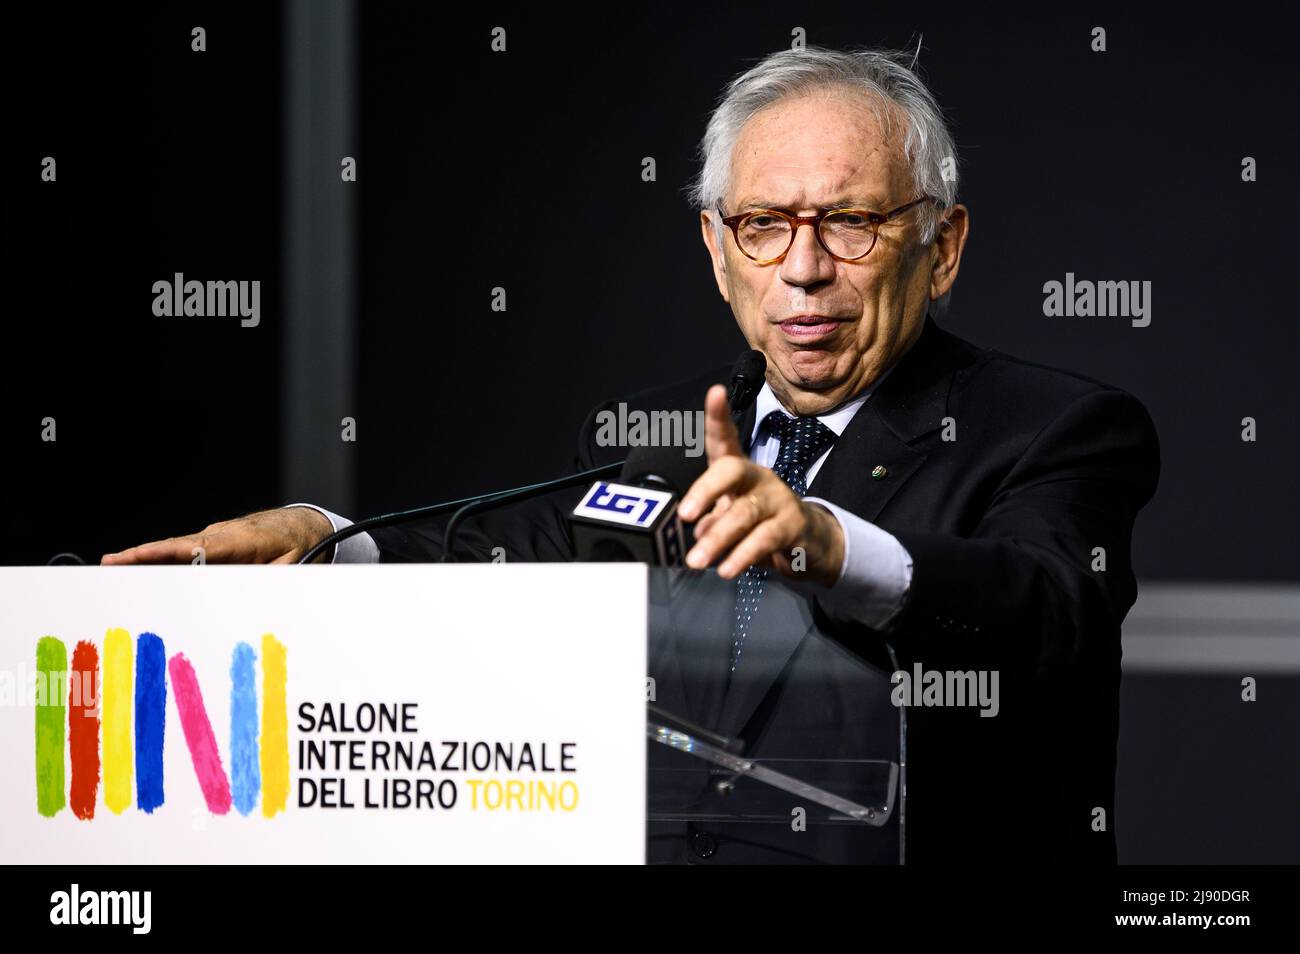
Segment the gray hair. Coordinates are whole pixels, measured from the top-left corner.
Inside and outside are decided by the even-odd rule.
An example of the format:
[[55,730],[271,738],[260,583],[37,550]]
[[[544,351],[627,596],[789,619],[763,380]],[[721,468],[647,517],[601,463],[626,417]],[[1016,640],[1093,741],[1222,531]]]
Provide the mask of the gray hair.
[[[730,82],[712,113],[699,149],[702,166],[688,193],[697,209],[713,211],[719,208],[729,188],[733,150],[743,127],[761,110],[782,99],[828,89],[849,88],[866,93],[887,136],[898,117],[906,124],[902,147],[918,193],[935,197],[945,210],[955,204],[957,192],[957,157],[955,145],[937,100],[914,70],[915,54],[863,48],[840,51],[813,47],[775,52]],[[919,209],[922,244],[930,244],[938,233],[943,211],[933,203],[924,203]],[[720,216],[713,216],[720,242],[723,238]]]

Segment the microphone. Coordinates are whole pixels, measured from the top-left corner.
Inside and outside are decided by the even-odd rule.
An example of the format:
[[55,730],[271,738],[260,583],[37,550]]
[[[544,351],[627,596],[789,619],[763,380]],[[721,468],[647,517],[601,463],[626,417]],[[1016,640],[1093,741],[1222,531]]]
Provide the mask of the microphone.
[[728,391],[729,405],[734,418],[739,418],[754,401],[765,380],[767,361],[761,351],[751,350],[742,354],[733,365]]
[[[642,562],[654,565],[680,566],[691,541],[689,528],[683,526],[676,512],[679,500],[708,466],[704,456],[688,457],[682,447],[642,446],[631,449],[617,483],[597,480],[570,514],[570,524],[578,561]],[[734,419],[742,416],[757,396],[765,376],[766,360],[760,351],[747,351],[734,363],[729,384],[729,405]]]
[[660,566],[681,566],[683,558],[683,529],[676,512],[677,499],[671,492],[618,483],[597,481],[570,514],[570,523],[577,561],[582,562],[638,562]]
[[645,447],[633,448],[624,465],[618,482],[599,480],[593,483],[569,516],[577,561],[585,562],[638,562],[663,566],[681,566],[684,555],[684,530],[677,515],[677,504],[683,494],[705,469],[707,462],[703,456],[688,458],[680,447]]

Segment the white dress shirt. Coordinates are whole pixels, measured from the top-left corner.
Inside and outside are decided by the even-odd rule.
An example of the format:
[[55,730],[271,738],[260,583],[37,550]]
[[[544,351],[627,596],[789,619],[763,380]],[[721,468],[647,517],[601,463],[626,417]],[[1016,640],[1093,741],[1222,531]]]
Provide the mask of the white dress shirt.
[[[805,501],[819,505],[832,514],[841,526],[844,539],[844,556],[839,577],[830,588],[806,584],[822,597],[824,606],[833,618],[855,621],[877,628],[885,624],[898,612],[911,582],[913,562],[909,553],[893,535],[871,523],[821,498],[805,497]],[[762,422],[770,411],[778,410],[788,414],[765,382],[756,399],[756,413],[750,453],[751,461],[770,468],[776,462],[779,450],[779,437],[767,431],[760,433]],[[341,542],[335,548],[333,563],[377,563],[380,559],[379,548],[369,533],[360,533]],[[870,397],[870,390],[835,410],[818,419],[839,437]],[[352,521],[310,503],[289,504],[314,509],[326,516],[336,531],[351,525]],[[807,485],[811,485],[825,460],[834,449],[834,444],[811,463],[806,476]]]

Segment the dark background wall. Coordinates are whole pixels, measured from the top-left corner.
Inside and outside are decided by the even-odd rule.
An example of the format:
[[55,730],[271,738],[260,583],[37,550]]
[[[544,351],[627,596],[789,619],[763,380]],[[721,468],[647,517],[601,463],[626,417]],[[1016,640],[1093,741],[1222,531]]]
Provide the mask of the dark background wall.
[[[726,79],[804,27],[810,43],[910,46],[923,34],[922,66],[955,126],[974,226],[947,326],[978,342],[1125,386],[1147,403],[1159,427],[1164,463],[1160,491],[1139,520],[1135,564],[1146,578],[1296,580],[1300,575],[1295,521],[1278,518],[1300,476],[1295,448],[1300,397],[1292,369],[1300,339],[1291,311],[1290,175],[1298,148],[1289,108],[1293,77],[1284,35],[1260,29],[1254,13],[1179,18],[1112,7],[993,14],[961,4],[924,11],[823,4],[810,13],[776,3],[664,6],[612,14],[503,4],[470,15],[422,4],[362,4],[359,27],[359,298],[355,331],[358,443],[336,448],[360,467],[357,493],[321,503],[357,515],[533,480],[567,468],[577,424],[595,402],[730,360],[743,343],[714,287],[693,211],[682,197],[708,110]],[[6,65],[17,108],[12,166],[14,259],[3,433],[13,508],[0,547],[5,563],[42,563],[63,549],[87,556],[299,496],[280,480],[283,15],[274,4],[170,4],[120,17],[24,12],[15,24],[23,58]],[[264,316],[260,327],[154,318],[150,284],[177,271],[205,278],[261,278]],[[1071,271],[1081,278],[1152,281],[1153,323],[1139,330],[1121,319],[1047,319],[1042,314],[1042,285]],[[39,158],[59,158],[58,184],[38,181]],[[206,25],[210,51],[190,53],[189,28]],[[1092,26],[1107,28],[1109,52],[1089,51]],[[507,28],[508,53],[489,52],[489,31]],[[1256,444],[1239,440],[1242,416],[1259,420]],[[56,417],[59,442],[41,443],[39,421]],[[1258,159],[1259,182],[1241,182],[1240,159]],[[656,158],[658,181],[641,182],[642,157]],[[506,288],[508,312],[488,309],[495,286]]]
[[[210,5],[195,14],[177,6],[106,11],[59,5],[11,10],[4,74],[13,110],[5,155],[8,250],[5,286],[3,412],[0,416],[5,495],[0,563],[41,565],[63,550],[95,563],[104,551],[201,527],[217,519],[278,502],[280,324],[280,16],[274,4]],[[263,316],[258,328],[241,328],[237,319],[164,319],[152,315],[152,284],[177,272],[199,280],[262,280]],[[205,24],[214,49],[205,55],[190,52],[190,28]],[[57,182],[42,182],[38,176],[45,155],[57,159]],[[58,440],[43,443],[41,420],[54,417]]]
[[[804,28],[810,44],[912,47],[923,34],[922,69],[954,122],[973,231],[946,327],[977,342],[1118,384],[1142,398],[1158,423],[1164,463],[1160,489],[1138,523],[1134,563],[1144,579],[1295,582],[1300,576],[1294,501],[1300,397],[1293,369],[1300,345],[1293,309],[1294,64],[1288,34],[1264,27],[1257,9],[1217,10],[1212,18],[1093,4],[1010,11],[963,3],[899,7],[757,3],[578,9],[502,3],[463,12],[429,4],[365,3],[358,14],[357,162],[359,276],[353,333],[358,439],[307,464],[357,467],[356,491],[318,502],[357,516],[540,479],[568,468],[577,425],[595,402],[731,360],[744,344],[714,286],[685,187],[708,112],[724,81]],[[281,458],[287,426],[338,430],[330,413],[283,423],[284,367],[284,56],[287,19],[278,4],[194,3],[97,13],[54,6],[13,13],[4,74],[13,109],[6,163],[9,260],[0,428],[5,494],[0,563],[39,565],[64,550],[96,562],[100,553],[300,497]],[[1220,764],[1241,756],[1259,769],[1249,783],[1294,792],[1294,770],[1278,776],[1263,736],[1234,710],[1203,705],[1207,681],[1145,675],[1126,684],[1119,833],[1126,860],[1255,860],[1275,857],[1280,842],[1242,818],[1189,847],[1183,836],[1203,825],[1205,799],[1176,798],[1198,784],[1204,765],[1178,746],[1197,738]],[[150,285],[179,271],[198,278],[263,281],[262,325],[154,318]],[[1139,330],[1123,319],[1045,319],[1042,284],[1072,271],[1080,278],[1153,282],[1153,323]],[[58,183],[38,181],[42,156],[58,157]],[[208,28],[208,53],[189,51],[191,26]],[[488,51],[493,26],[508,30],[508,53]],[[1241,157],[1258,159],[1259,182],[1241,182]],[[1089,51],[1092,27],[1107,29],[1108,53]],[[1240,441],[1242,417],[1259,420],[1259,441]],[[57,419],[58,442],[40,441],[43,417]],[[656,158],[657,182],[640,181],[644,156]],[[504,315],[488,308],[497,285],[509,296]],[[1170,712],[1188,732],[1170,740]]]

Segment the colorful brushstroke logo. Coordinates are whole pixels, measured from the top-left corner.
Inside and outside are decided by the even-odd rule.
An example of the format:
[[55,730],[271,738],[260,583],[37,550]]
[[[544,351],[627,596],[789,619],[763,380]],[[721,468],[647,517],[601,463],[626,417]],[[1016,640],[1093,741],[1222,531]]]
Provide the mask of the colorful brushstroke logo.
[[[37,683],[47,688],[36,697],[36,792],[38,813],[51,818],[68,806],[78,819],[93,819],[102,780],[105,806],[116,815],[130,808],[133,784],[136,807],[150,814],[164,804],[164,746],[169,682],[178,719],[207,808],[213,814],[226,815],[232,807],[247,817],[261,800],[261,814],[269,819],[286,809],[289,790],[286,648],[269,633],[262,637],[262,710],[259,718],[255,681],[257,656],[248,642],[235,646],[230,672],[230,774],[224,768],[193,665],[181,652],[167,658],[163,640],[153,633],[141,633],[133,644],[126,629],[110,629],[105,636],[102,660],[95,644],[83,640],[74,647],[70,668],[65,643],[51,635],[39,639],[36,650]],[[65,786],[65,764],[71,767],[71,780]]]

